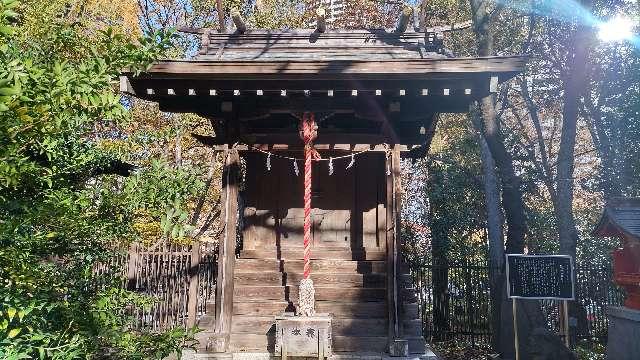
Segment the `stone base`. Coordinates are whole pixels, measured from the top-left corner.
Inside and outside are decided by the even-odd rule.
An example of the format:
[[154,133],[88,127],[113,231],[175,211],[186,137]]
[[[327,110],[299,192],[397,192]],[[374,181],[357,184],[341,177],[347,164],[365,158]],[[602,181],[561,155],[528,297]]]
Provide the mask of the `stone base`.
[[389,343],[389,355],[392,357],[407,357],[409,354],[409,345],[408,340],[400,339],[396,339]]
[[606,310],[609,322],[608,329],[607,359],[612,360],[637,360],[640,355],[640,328],[640,310],[636,310],[623,307],[610,307]]
[[[188,350],[183,353],[182,360],[267,360],[281,360],[281,357],[270,353],[249,353],[245,352],[241,353],[228,353],[224,354],[202,353],[198,353]],[[389,354],[371,353],[356,353],[334,354],[329,357],[328,360],[441,360],[439,357],[429,350],[427,350],[425,354],[413,354],[406,357],[390,357]],[[170,358],[166,360],[173,360],[176,358]]]
[[317,314],[313,316],[292,316],[289,312],[276,317],[275,321],[276,325],[276,334],[275,355],[281,355],[283,360],[289,357],[322,359],[329,358],[332,354],[331,346],[332,342],[331,317],[327,314]]

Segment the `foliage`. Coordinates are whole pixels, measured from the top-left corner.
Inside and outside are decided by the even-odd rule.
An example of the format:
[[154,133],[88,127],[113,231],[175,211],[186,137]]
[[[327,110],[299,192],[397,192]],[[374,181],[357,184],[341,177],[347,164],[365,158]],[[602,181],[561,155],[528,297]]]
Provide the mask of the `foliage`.
[[432,145],[430,159],[426,169],[428,176],[425,184],[430,206],[429,215],[434,255],[443,256],[451,255],[450,259],[455,261],[464,258],[485,258],[486,246],[483,217],[484,211],[484,202],[482,192],[480,161],[475,134],[468,128],[466,116],[451,116],[442,116]]
[[35,24],[28,18],[22,18],[18,10],[33,14],[28,5],[19,5],[16,0],[2,0],[0,9],[0,193],[0,358],[14,359],[31,358],[69,359],[114,357],[123,359],[162,358],[186,345],[194,330],[175,328],[161,334],[133,329],[128,314],[134,307],[148,307],[153,300],[122,289],[121,269],[110,267],[99,273],[94,270],[99,263],[106,264],[140,234],[134,225],[142,212],[158,222],[164,219],[162,236],[179,239],[189,231],[189,222],[184,213],[201,185],[195,173],[172,167],[160,160],[152,161],[150,166],[137,169],[100,144],[102,135],[94,130],[110,123],[112,129],[127,122],[127,111],[116,92],[116,78],[124,68],[141,72],[156,58],[166,52],[172,40],[171,32],[155,31],[133,43],[123,34],[110,28],[96,29],[59,17],[41,33],[22,26]]
[[479,343],[472,344],[468,342],[460,341],[450,341],[446,342],[441,342],[434,344],[434,350],[435,350],[446,359],[451,360],[472,360],[489,359],[494,355],[495,355],[488,344]]
[[[495,17],[491,25],[495,30],[495,47],[498,54],[530,54],[526,73],[512,81],[505,83],[498,97],[498,114],[506,135],[505,143],[515,162],[516,170],[522,180],[528,227],[526,246],[531,253],[552,253],[558,251],[558,235],[551,191],[555,190],[555,172],[562,120],[562,91],[566,54],[571,50],[567,37],[574,24],[540,10],[541,2],[504,1],[488,3]],[[638,49],[629,43],[606,44],[594,43],[593,51],[589,52],[588,88],[582,98],[576,149],[573,209],[580,239],[577,248],[577,261],[601,264],[610,260],[610,250],[618,244],[616,240],[595,238],[590,234],[601,213],[604,198],[621,194],[636,195],[638,191],[637,141],[638,93]],[[461,240],[461,252],[454,250],[457,236],[476,226],[481,229],[485,226],[474,221],[485,216],[482,189],[472,183],[473,175],[481,181],[475,139],[470,139],[465,149],[457,147],[466,140],[452,131],[450,126],[442,123],[453,121],[450,117],[442,117],[426,164],[419,165],[420,171],[413,170],[406,176],[419,177],[429,174],[423,194],[429,197],[429,204],[418,211],[430,214],[430,220],[442,236],[446,236],[451,258],[456,259],[477,246],[477,241]],[[426,26],[440,25],[470,19],[468,2],[440,0],[433,2],[421,1],[419,6],[426,15]],[[475,45],[471,30],[447,34],[445,44],[457,56],[471,56]],[[592,10],[596,17],[606,17],[616,13],[637,14],[638,7],[623,1],[604,2],[596,1]],[[447,225],[438,221],[437,212],[460,215],[445,218]],[[543,157],[549,164],[549,171],[543,169]],[[438,162],[437,158],[448,159],[449,165]],[[540,122],[540,132],[536,132],[536,121]],[[460,126],[472,129],[468,121]],[[437,142],[442,136],[444,145]],[[434,186],[428,181],[437,181]]]
[[578,360],[606,360],[606,347],[602,344],[596,341],[590,342],[585,341],[581,341],[576,345],[575,352],[577,356]]

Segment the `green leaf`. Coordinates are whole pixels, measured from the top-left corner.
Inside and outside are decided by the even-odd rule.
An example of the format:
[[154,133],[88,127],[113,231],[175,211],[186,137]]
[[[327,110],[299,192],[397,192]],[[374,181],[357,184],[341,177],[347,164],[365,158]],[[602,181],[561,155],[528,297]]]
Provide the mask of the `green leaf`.
[[0,34],[10,35],[14,33],[14,31],[13,27],[0,25]]
[[17,18],[18,16],[19,15],[15,12],[11,10],[5,10],[3,13],[4,16],[8,18]]
[[13,328],[15,329],[10,330],[7,336],[10,339],[15,337],[21,332],[21,328]]
[[19,5],[19,2],[15,0],[5,0],[3,3],[5,8],[7,9],[11,9],[14,8]]
[[17,88],[0,88],[0,95],[5,96],[10,96],[19,94],[19,89]]
[[15,308],[11,307],[9,307],[7,311],[8,316],[10,321],[11,321],[17,312],[17,310]]

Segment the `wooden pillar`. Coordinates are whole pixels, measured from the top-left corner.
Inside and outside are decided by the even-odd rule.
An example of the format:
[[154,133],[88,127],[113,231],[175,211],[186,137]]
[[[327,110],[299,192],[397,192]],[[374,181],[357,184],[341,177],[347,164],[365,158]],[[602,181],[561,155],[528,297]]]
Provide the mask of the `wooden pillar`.
[[200,242],[197,241],[192,244],[190,266],[188,270],[189,278],[188,309],[187,327],[193,327],[196,323],[198,299],[199,274],[200,258]]
[[394,146],[390,154],[387,155],[385,171],[387,171],[386,182],[386,217],[387,231],[386,235],[387,255],[387,285],[388,323],[388,342],[389,354],[392,356],[408,356],[408,341],[401,339],[401,328],[399,312],[401,303],[399,297],[398,281],[399,247],[401,190],[400,167],[400,150],[398,146]]
[[128,254],[127,275],[127,281],[126,286],[127,290],[131,290],[132,291],[136,290],[137,283],[136,276],[139,259],[139,245],[135,243],[130,246]]
[[235,260],[236,234],[238,206],[238,188],[240,161],[237,149],[226,150],[222,184],[222,216],[225,226],[222,237],[219,243],[218,264],[218,271],[215,296],[215,321],[214,334],[210,340],[209,346],[213,352],[228,352],[233,310],[233,298],[234,286],[233,279]]

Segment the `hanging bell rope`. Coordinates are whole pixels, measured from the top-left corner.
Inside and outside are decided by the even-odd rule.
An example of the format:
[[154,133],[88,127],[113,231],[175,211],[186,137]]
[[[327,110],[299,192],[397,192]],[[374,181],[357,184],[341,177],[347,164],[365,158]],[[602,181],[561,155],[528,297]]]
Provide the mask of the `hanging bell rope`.
[[321,158],[319,154],[313,146],[313,142],[317,136],[317,127],[313,113],[305,112],[301,120],[300,129],[300,136],[304,143],[304,154],[305,158],[304,175],[304,221],[303,234],[304,256],[303,278],[300,283],[299,292],[299,311],[302,316],[311,316],[315,314],[315,292],[312,281],[310,278],[311,269],[310,265],[311,245],[311,212],[312,182],[312,160]]

